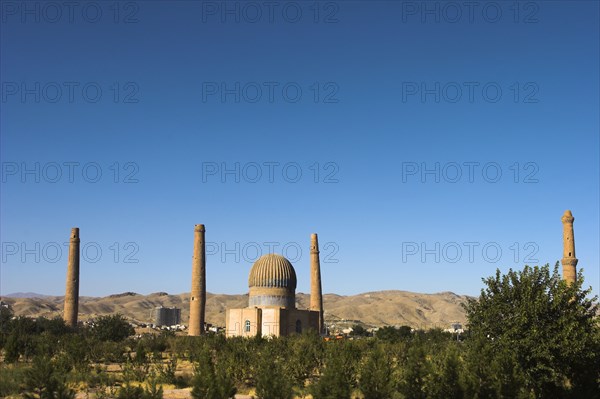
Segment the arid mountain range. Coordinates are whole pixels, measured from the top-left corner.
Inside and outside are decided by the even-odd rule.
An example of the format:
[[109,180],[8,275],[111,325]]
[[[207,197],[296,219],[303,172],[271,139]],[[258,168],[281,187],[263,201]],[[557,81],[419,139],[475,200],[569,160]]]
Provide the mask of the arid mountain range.
[[[467,297],[448,292],[432,294],[423,294],[404,291],[378,291],[346,296],[331,294],[324,294],[324,307],[327,322],[343,322],[347,323],[360,322],[368,326],[396,326],[407,325],[417,328],[428,328],[433,327],[448,328],[451,322],[465,323],[465,314],[461,304],[465,302]],[[189,316],[189,293],[170,295],[163,292],[144,295],[129,292],[105,297],[80,297],[79,309],[80,321],[102,315],[120,313],[129,318],[144,323],[152,322],[151,312],[154,308],[160,306],[181,308],[182,324],[186,324]],[[28,293],[2,297],[3,302],[10,304],[16,315],[54,317],[62,314],[63,304],[63,296],[47,296]],[[229,295],[207,293],[206,320],[213,325],[225,326],[225,309],[247,307],[248,295]],[[309,294],[298,293],[296,297],[297,308],[309,308]]]

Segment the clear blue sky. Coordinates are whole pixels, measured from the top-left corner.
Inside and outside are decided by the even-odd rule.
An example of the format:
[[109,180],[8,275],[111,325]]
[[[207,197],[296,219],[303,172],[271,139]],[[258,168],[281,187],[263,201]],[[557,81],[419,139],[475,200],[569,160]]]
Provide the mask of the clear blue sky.
[[257,251],[268,252],[269,242],[294,261],[300,293],[309,291],[309,236],[316,231],[321,239],[323,291],[344,294],[390,289],[478,294],[482,277],[528,264],[553,264],[562,257],[562,213],[568,208],[574,212],[577,257],[597,295],[599,283],[599,4],[593,1],[501,2],[481,2],[472,10],[461,2],[321,1],[315,10],[314,2],[226,2],[195,2],[187,1],[81,2],[72,10],[35,1],[19,2],[2,1],[1,54],[1,154],[2,158],[1,229],[2,253],[0,293],[32,291],[60,296],[64,291],[69,229],[78,225],[86,251],[81,261],[81,294],[97,296],[126,291],[179,293],[189,291],[194,223],[205,223],[210,244],[207,266],[208,291],[219,293],[246,293],[247,275]]

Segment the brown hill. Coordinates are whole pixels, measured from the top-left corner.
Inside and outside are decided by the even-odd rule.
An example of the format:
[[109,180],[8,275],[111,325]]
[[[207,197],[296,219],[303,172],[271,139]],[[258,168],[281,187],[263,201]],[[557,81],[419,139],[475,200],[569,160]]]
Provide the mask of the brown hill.
[[[348,296],[324,294],[324,305],[327,322],[339,321],[350,323],[358,321],[371,326],[404,325],[420,328],[440,327],[447,328],[451,322],[465,323],[465,313],[460,305],[465,302],[467,297],[448,292],[432,294],[424,294],[401,291],[380,291]],[[145,295],[128,292],[104,297],[80,297],[80,319],[84,320],[101,315],[120,313],[129,318],[143,323],[152,322],[151,313],[153,308],[160,306],[181,308],[182,322],[186,323],[189,316],[189,293],[172,295],[162,292]],[[64,297],[48,296],[29,298],[2,298],[3,302],[10,304],[16,315],[53,317],[61,315]],[[207,293],[206,321],[219,326],[225,325],[225,309],[247,307],[248,295],[229,295]],[[309,294],[297,293],[296,298],[297,308],[309,308]]]

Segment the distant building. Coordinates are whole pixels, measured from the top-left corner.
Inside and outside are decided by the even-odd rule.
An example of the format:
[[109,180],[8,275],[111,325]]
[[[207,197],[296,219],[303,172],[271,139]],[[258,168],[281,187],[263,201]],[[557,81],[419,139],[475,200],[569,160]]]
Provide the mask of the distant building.
[[160,306],[155,308],[153,312],[154,325],[159,326],[172,326],[180,324],[181,312],[180,308],[171,307],[173,308],[168,308]]

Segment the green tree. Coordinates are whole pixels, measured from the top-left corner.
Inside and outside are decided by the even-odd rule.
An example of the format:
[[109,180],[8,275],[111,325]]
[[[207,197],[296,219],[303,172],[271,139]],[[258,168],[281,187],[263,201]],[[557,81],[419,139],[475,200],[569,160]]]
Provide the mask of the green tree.
[[324,360],[323,358],[324,354],[323,340],[316,331],[311,329],[301,334],[288,337],[289,346],[288,350],[289,358],[286,362],[287,371],[292,378],[295,385],[302,389],[305,385],[306,381],[314,376],[316,369],[320,368]]
[[67,336],[63,336],[59,341],[60,351],[58,358],[70,366],[69,369],[73,368],[78,372],[85,372],[89,370],[90,364],[90,343],[83,334],[72,334]]
[[36,337],[40,332],[38,323],[33,319],[29,317],[20,316],[13,319],[8,322],[2,327],[4,332],[3,334],[6,338],[3,346],[5,350],[5,362],[17,362],[21,356],[28,358],[33,357],[36,353],[36,345],[37,347]]
[[505,276],[497,270],[496,275],[482,280],[487,287],[482,290],[479,298],[469,300],[465,306],[472,344],[484,348],[489,355],[488,362],[509,369],[516,367],[522,373],[525,392],[532,392],[536,398],[558,397],[565,398],[599,398],[600,364],[600,338],[597,297],[588,298],[592,288],[582,291],[583,275],[580,269],[576,284],[569,285],[560,276],[557,263],[551,273],[549,265],[532,267],[527,266],[521,271],[510,270]]
[[114,314],[116,315],[102,316],[98,317],[93,323],[89,330],[93,337],[101,341],[108,341],[119,342],[132,335],[135,333],[133,328],[125,318],[119,314]]
[[370,336],[370,334],[363,326],[359,324],[355,324],[352,328],[352,330],[350,334],[351,336],[360,337],[366,337]]
[[350,342],[332,342],[328,349],[327,357],[324,368],[318,381],[311,386],[311,392],[314,399],[346,399],[350,398],[355,382],[356,364],[360,354]]
[[465,389],[465,398],[515,399],[530,399],[535,398],[531,390],[526,388],[524,375],[516,359],[516,355],[508,349],[502,352],[495,351],[484,341],[468,340],[467,344],[466,359],[464,366],[464,373],[461,379]]
[[272,345],[267,345],[262,352],[259,359],[256,376],[256,393],[259,399],[291,399],[293,395],[291,378],[286,373],[283,365],[284,359],[277,356],[277,351],[273,346],[274,342],[268,342]]
[[66,325],[64,319],[58,316],[51,319],[49,319],[42,317],[36,319],[37,331],[44,332],[55,336],[59,336],[67,334],[73,332],[73,331],[70,327]]
[[7,338],[11,329],[12,325],[11,321],[14,315],[14,314],[11,308],[7,306],[0,306],[0,350],[4,347]]
[[181,383],[181,379],[175,375],[176,372],[178,360],[177,356],[173,355],[165,362],[159,361],[155,363],[154,367],[158,376],[158,381],[162,383],[169,384],[179,385]]
[[411,331],[412,331],[411,327],[407,326],[401,326],[400,328],[396,328],[391,326],[387,326],[379,328],[375,334],[376,338],[382,340],[394,342],[403,339],[409,339],[412,335]]
[[12,365],[2,362],[0,362],[0,397],[3,398],[18,394],[22,392],[26,373],[28,368],[22,366]]
[[194,371],[194,376],[192,382],[192,389],[191,394],[193,399],[225,399],[232,398],[237,391],[231,379],[222,368],[216,366],[209,352],[205,348],[198,356],[198,361],[195,366]]
[[434,358],[434,369],[431,376],[428,388],[428,399],[462,399],[465,393],[461,379],[461,373],[462,365],[459,358],[458,349],[453,345],[449,345],[446,349],[444,353],[439,353]]
[[399,385],[399,390],[406,398],[415,399],[427,399],[426,381],[430,374],[431,366],[427,359],[427,354],[423,347],[423,344],[419,342],[414,342],[408,349],[405,360],[403,363],[402,378]]
[[391,360],[384,351],[381,346],[375,346],[368,354],[366,359],[362,364],[359,377],[358,386],[363,394],[365,399],[387,399],[391,397],[394,391],[392,379],[392,371]]
[[66,385],[66,379],[64,374],[61,375],[56,369],[56,365],[48,357],[37,357],[33,360],[31,368],[26,371],[25,379],[24,396],[27,399],[75,399],[75,392]]
[[256,353],[260,353],[261,348],[269,342],[261,337],[246,338],[242,337],[225,338],[223,337],[216,337],[214,349],[217,354],[220,367],[224,369],[234,382],[241,385],[255,385],[256,362]]

